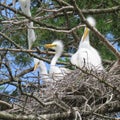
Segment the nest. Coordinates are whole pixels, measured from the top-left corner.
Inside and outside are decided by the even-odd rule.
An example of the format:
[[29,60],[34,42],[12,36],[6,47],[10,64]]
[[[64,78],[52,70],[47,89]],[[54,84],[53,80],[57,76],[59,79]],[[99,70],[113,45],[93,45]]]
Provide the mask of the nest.
[[112,118],[113,116],[109,113],[114,112],[112,113],[117,112],[120,110],[120,75],[119,71],[107,73],[108,72],[99,72],[95,73],[94,71],[83,70],[77,69],[70,73],[63,77],[62,76],[60,80],[53,82],[46,82],[40,86],[36,87],[34,91],[29,93],[21,91],[20,101],[18,101],[14,102],[14,109],[9,109],[9,113],[29,115],[38,116],[42,119],[51,119],[49,120],[57,119],[68,120],[73,118],[74,120],[77,113],[75,112],[77,111],[81,117],[83,120],[92,120],[90,119],[100,120],[108,117],[108,118]]

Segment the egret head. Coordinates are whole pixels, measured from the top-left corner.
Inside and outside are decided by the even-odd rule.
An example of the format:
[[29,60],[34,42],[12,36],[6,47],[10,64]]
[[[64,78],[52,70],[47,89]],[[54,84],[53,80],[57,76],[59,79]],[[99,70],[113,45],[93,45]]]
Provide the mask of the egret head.
[[34,70],[36,70],[39,66],[41,70],[41,66],[42,68],[44,66],[44,62],[43,61],[36,58],[34,58]]
[[95,19],[93,17],[89,16],[88,16],[86,20],[87,20],[87,21],[91,26],[95,27],[96,23]]
[[[86,19],[89,24],[93,27],[96,25],[96,22],[94,18],[90,16],[88,17],[86,18],[88,19]],[[87,27],[86,26],[84,32],[83,37],[83,39],[84,41],[87,36],[89,32],[89,28]]]
[[35,58],[34,59],[34,70],[36,70],[39,66],[40,62],[39,64],[39,59]]
[[62,41],[60,40],[56,40],[51,44],[45,44],[45,48],[50,48],[56,51],[60,50],[61,51],[62,50],[63,51],[64,46]]

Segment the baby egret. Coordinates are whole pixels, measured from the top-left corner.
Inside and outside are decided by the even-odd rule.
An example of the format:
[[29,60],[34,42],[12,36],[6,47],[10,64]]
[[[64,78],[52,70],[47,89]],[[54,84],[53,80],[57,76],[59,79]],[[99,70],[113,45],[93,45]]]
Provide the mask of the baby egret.
[[[74,66],[75,65],[80,68],[83,68],[84,67],[90,70],[98,70],[96,71],[102,70],[104,69],[102,65],[101,57],[100,56],[97,50],[90,45],[89,37],[89,33],[90,29],[87,27],[85,27],[84,32],[84,33],[79,44],[79,47],[77,51],[74,55],[73,54],[71,58],[71,62]],[[95,26],[96,22],[95,21],[92,17],[88,17],[87,19],[88,23],[92,26]]]
[[50,73],[49,73],[51,77],[53,77],[54,80],[59,80],[63,78],[65,76],[63,75],[67,75],[66,74],[71,72],[72,71],[66,68],[56,66],[56,63],[58,59],[62,54],[64,47],[63,42],[61,40],[57,40],[55,41],[51,44],[46,44],[45,46],[46,48],[50,48],[54,50],[55,50],[56,53],[55,54],[51,61],[50,68]]
[[[28,48],[31,49],[33,43],[36,39],[35,33],[33,29],[32,30],[33,26],[33,22],[29,22],[31,23],[28,23]],[[22,12],[28,16],[32,17],[31,16],[30,6],[31,0],[19,0],[19,1],[21,8]]]
[[36,70],[39,66],[40,72],[40,74],[43,81],[49,82],[50,80],[46,66],[44,62],[43,61],[36,58],[34,58],[34,70]]

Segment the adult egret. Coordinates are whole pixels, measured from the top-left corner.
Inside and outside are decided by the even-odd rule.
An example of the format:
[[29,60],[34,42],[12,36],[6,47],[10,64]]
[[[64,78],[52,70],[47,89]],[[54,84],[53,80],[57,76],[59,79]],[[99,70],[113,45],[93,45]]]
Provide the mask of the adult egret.
[[[28,48],[31,49],[33,43],[36,39],[35,33],[33,29],[32,30],[33,26],[33,22],[30,22],[26,25],[28,25],[27,35],[28,39],[27,37],[28,41]],[[26,14],[26,15],[31,17],[31,13],[30,8],[31,0],[19,0],[20,6],[23,13]],[[13,0],[13,6],[15,6],[15,4],[16,0]]]
[[55,50],[56,53],[55,54],[51,61],[50,65],[50,69],[49,73],[51,77],[53,77],[54,80],[59,80],[63,78],[65,76],[63,75],[67,75],[66,74],[71,72],[72,71],[66,68],[56,66],[56,63],[58,59],[62,54],[64,47],[63,42],[61,40],[57,40],[55,41],[51,44],[47,44],[46,43],[45,48],[50,48],[54,50]]
[[[97,50],[90,45],[89,36],[90,29],[87,27],[85,27],[84,32],[84,33],[79,44],[79,47],[77,51],[74,55],[73,54],[71,58],[71,62],[74,66],[75,65],[80,68],[83,68],[84,67],[90,70],[98,70],[96,71],[104,70],[104,67],[103,69],[101,58]],[[88,17],[87,19],[88,23],[92,26],[95,26],[96,22],[95,21],[92,17]]]
[[39,66],[40,72],[40,74],[43,81],[48,82],[51,80],[52,81],[49,77],[47,69],[44,61],[40,60],[36,58],[34,58],[34,70],[36,70]]

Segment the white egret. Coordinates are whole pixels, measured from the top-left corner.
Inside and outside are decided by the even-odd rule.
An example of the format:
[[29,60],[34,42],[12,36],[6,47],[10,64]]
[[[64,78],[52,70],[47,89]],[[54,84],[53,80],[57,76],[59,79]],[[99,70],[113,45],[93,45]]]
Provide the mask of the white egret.
[[[18,0],[20,4],[21,9],[23,13],[29,16],[31,16],[30,6],[31,0]],[[17,0],[12,0],[13,6],[14,8],[15,6],[15,4]]]
[[64,47],[63,42],[61,40],[57,40],[55,41],[51,44],[46,44],[45,46],[46,48],[50,48],[54,50],[55,50],[56,53],[55,54],[51,61],[50,66],[50,71],[49,72],[51,78],[52,76],[54,80],[59,80],[63,78],[65,76],[63,75],[67,75],[66,74],[71,72],[71,70],[66,68],[56,66],[56,63],[58,59],[62,54]]
[[[27,32],[28,36],[27,40],[28,38],[28,48],[31,49],[33,43],[36,39],[35,33],[33,29],[32,30],[33,26],[33,22],[30,22],[26,25],[28,25],[28,31],[27,29],[28,33]],[[31,17],[31,13],[30,8],[31,0],[19,0],[20,6],[23,13],[26,14],[26,15]],[[15,4],[15,0],[13,0],[13,4]]]
[[20,5],[22,10],[24,13],[25,14],[29,16],[31,16],[30,6],[31,2],[31,0],[19,0]]
[[[90,29],[87,27],[85,27],[84,32],[84,33],[79,44],[79,47],[77,51],[74,55],[73,54],[71,58],[71,62],[74,66],[75,65],[80,68],[83,68],[84,67],[90,70],[95,70],[99,71],[100,70],[104,70],[101,59],[101,57],[96,49],[91,46],[90,44],[89,37],[89,33]],[[92,17],[88,17],[87,19],[88,23],[92,26],[95,26],[96,22],[95,21]]]
[[35,71],[38,67],[39,68],[40,76],[42,81],[42,85],[43,85],[47,86],[40,89],[42,90],[41,94],[44,95],[48,93],[49,95],[49,92],[53,86],[53,82],[54,83],[53,79],[51,79],[48,73],[47,68],[44,61],[40,60],[36,58],[34,58],[34,69]]
[[[36,58],[34,58],[34,70],[36,70],[38,68],[40,69],[40,74],[43,81],[48,82],[50,81],[49,75],[48,75],[48,72],[45,64],[45,62]],[[52,81],[52,80],[51,81]]]

